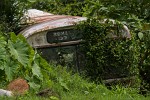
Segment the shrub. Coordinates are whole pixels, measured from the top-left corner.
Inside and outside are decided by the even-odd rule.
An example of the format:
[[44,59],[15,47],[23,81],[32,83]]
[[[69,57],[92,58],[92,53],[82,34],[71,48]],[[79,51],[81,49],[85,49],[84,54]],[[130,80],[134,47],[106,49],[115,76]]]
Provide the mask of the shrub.
[[138,47],[134,38],[134,36],[133,34],[131,39],[123,38],[108,38],[108,35],[112,32],[114,32],[117,36],[121,35],[121,31],[120,33],[119,30],[115,30],[114,31],[112,27],[116,27],[119,29],[123,26],[121,24],[117,24],[115,25],[110,22],[106,23],[100,23],[101,20],[97,19],[91,19],[86,22],[82,23],[79,27],[79,30],[80,28],[83,35],[83,38],[85,41],[83,45],[83,51],[85,51],[86,59],[87,59],[86,64],[86,69],[85,67],[86,73],[87,75],[91,77],[92,80],[97,80],[115,78],[129,77],[134,76],[138,76],[138,58],[139,56],[138,51]]
[[149,45],[150,39],[150,34],[149,34],[150,32],[148,31],[142,31],[138,33],[139,40],[139,44],[141,48],[140,49],[140,56],[139,60],[140,58],[138,65],[139,63],[139,67],[140,71],[138,72],[140,72],[140,76],[142,81],[141,86],[141,92],[144,94],[150,90],[150,43]]

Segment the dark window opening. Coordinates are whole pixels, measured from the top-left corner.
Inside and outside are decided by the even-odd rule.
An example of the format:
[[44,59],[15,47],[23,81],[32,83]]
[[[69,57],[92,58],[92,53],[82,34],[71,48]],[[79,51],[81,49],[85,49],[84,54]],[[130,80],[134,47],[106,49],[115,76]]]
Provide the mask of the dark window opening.
[[69,46],[55,47],[41,48],[37,50],[40,52],[41,56],[45,58],[47,61],[51,63],[51,62],[57,65],[60,65],[65,66],[69,68],[74,70],[76,72],[81,72],[81,70],[82,70],[85,63],[84,62],[84,58],[85,60],[84,54],[81,52],[80,47],[81,49],[80,45],[71,45]]
[[47,39],[47,42],[50,43],[56,43],[63,42],[72,41],[79,40],[83,37],[81,36],[83,35],[79,34],[79,31],[74,29],[65,29],[67,30],[62,30],[52,31],[48,31],[46,35]]

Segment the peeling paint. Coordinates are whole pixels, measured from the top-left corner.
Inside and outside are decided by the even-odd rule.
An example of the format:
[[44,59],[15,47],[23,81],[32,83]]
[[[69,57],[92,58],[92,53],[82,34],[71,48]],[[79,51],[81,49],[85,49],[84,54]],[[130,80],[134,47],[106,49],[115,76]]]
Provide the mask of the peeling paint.
[[[46,35],[48,31],[50,31],[55,30],[55,31],[59,30],[70,29],[82,21],[86,21],[88,19],[85,17],[74,16],[62,15],[56,15],[49,13],[34,9],[30,9],[25,13],[23,18],[22,20],[22,24],[30,25],[20,32],[20,34],[21,34],[25,37],[31,46],[35,48],[41,48],[45,46],[45,47],[52,46],[60,46],[61,44],[62,43],[55,43],[51,44],[47,42],[47,38]],[[131,35],[129,30],[127,26],[125,25],[123,25],[123,28],[119,31],[122,33],[121,37],[119,37],[111,33],[108,36],[109,38],[131,38]],[[109,19],[103,19],[105,20],[100,23],[104,23]],[[115,20],[111,19],[108,20],[112,21],[115,25]],[[80,43],[78,42],[73,42],[69,41],[74,44],[75,43]],[[71,45],[69,42],[68,44],[69,40],[66,44],[66,45],[70,44]],[[65,45],[65,41],[63,44],[62,42],[63,47]]]

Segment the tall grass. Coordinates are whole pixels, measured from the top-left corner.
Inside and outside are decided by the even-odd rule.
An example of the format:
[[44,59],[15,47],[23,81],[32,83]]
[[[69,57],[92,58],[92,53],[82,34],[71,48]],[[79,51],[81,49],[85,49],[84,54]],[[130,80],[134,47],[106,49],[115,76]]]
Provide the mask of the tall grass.
[[[137,89],[121,87],[121,86],[112,87],[112,89],[111,90],[107,89],[107,87],[102,84],[96,84],[91,82],[86,79],[84,79],[80,76],[77,74],[72,74],[72,72],[68,72],[65,67],[60,66],[56,67],[52,67],[52,71],[49,74],[49,80],[43,80],[45,81],[41,84],[41,88],[35,92],[34,93],[31,89],[26,95],[20,96],[9,97],[3,96],[5,97],[0,97],[0,100],[150,100],[150,97],[145,97],[139,94]],[[47,95],[49,96],[40,97],[35,94],[42,90],[49,88],[53,91],[54,91],[54,95],[52,94]]]

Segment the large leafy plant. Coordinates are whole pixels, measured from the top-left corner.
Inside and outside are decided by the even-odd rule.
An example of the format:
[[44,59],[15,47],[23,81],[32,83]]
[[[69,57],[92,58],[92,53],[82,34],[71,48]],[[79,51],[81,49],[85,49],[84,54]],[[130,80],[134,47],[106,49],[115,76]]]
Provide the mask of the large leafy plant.
[[5,37],[1,35],[0,38],[0,48],[1,46],[0,53],[0,72],[2,73],[0,77],[1,79],[1,81],[5,81],[9,82],[16,78],[21,77],[27,80],[31,86],[31,88],[37,89],[35,88],[41,87],[37,84],[39,84],[43,81],[43,77],[47,75],[45,72],[46,71],[51,70],[48,66],[49,66],[44,59],[41,58],[37,52],[32,49],[28,44],[23,36],[20,35],[16,36],[15,33],[11,33],[11,34],[10,38],[12,38],[8,40],[7,41]]

